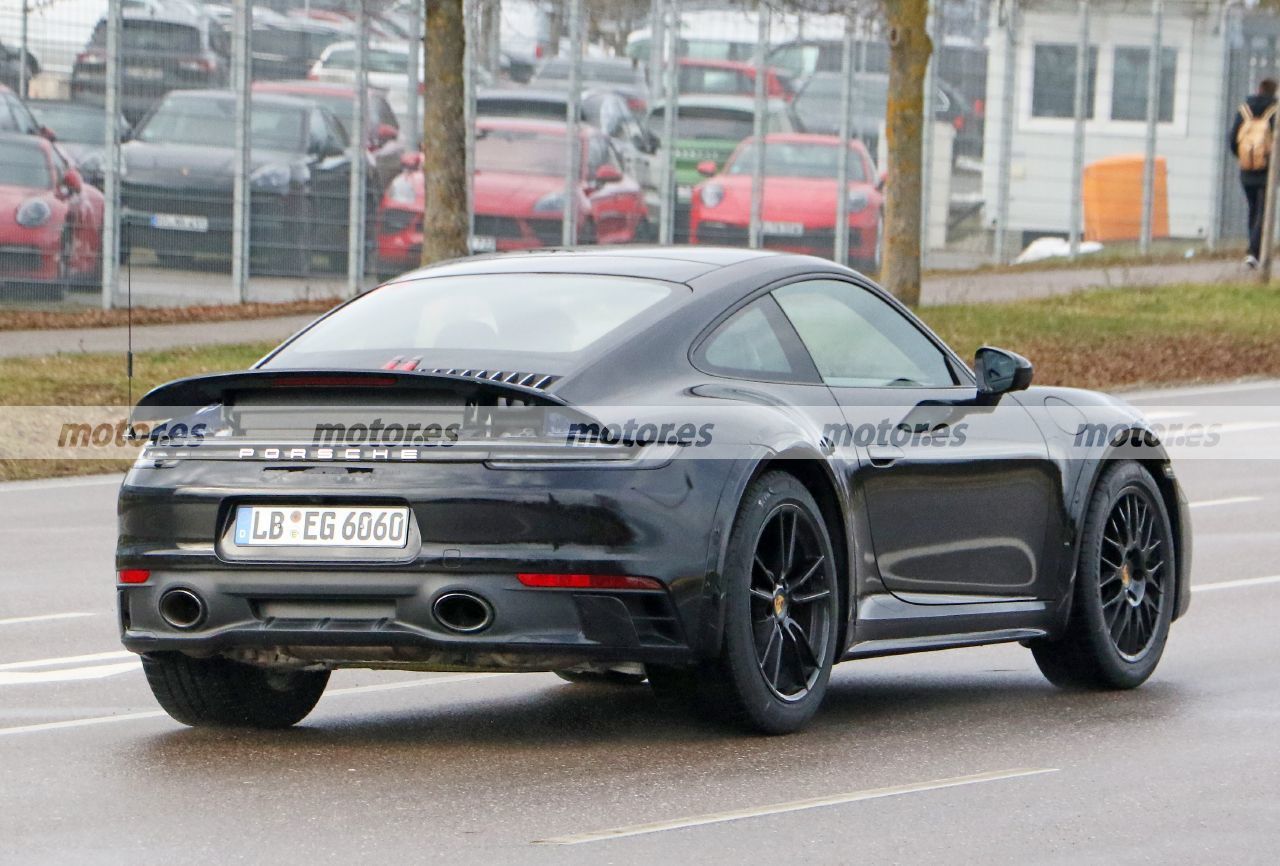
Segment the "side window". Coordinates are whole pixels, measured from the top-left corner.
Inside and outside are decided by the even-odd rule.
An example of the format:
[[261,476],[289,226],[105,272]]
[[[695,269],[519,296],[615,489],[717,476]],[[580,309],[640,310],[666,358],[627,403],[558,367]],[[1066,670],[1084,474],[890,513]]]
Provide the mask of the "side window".
[[349,146],[351,137],[347,134],[346,127],[339,122],[335,116],[326,112],[317,112],[323,116],[323,121],[327,130],[326,137],[330,137],[337,141],[340,146],[344,148]]
[[898,311],[872,293],[851,283],[835,280],[811,280],[790,285],[777,290],[773,294],[808,350],[824,381],[834,387],[951,387],[956,384],[944,353]]
[[730,317],[702,344],[696,355],[699,366],[720,374],[742,378],[781,379],[794,379],[804,374],[787,350],[775,326],[776,307],[770,299],[766,298],[752,303]]

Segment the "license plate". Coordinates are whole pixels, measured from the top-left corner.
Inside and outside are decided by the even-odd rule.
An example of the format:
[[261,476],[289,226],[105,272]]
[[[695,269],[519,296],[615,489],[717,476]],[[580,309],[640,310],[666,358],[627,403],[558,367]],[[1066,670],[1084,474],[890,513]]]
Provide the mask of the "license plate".
[[233,543],[239,547],[322,547],[385,548],[405,548],[408,539],[409,509],[401,506],[331,507],[291,506],[240,506],[237,511]]
[[163,79],[164,74],[163,70],[158,68],[138,67],[125,67],[125,75],[130,78],[145,80],[159,80]]
[[194,232],[208,232],[208,218],[201,216],[166,214],[153,214],[150,220],[150,224],[153,228]]
[[689,203],[692,199],[692,186],[686,185],[677,186],[677,201],[680,203]]
[[765,234],[787,236],[798,236],[804,233],[804,227],[803,223],[795,222],[775,222],[765,221],[762,227]]
[[488,253],[496,251],[496,238],[489,236],[473,236],[470,245],[472,253]]

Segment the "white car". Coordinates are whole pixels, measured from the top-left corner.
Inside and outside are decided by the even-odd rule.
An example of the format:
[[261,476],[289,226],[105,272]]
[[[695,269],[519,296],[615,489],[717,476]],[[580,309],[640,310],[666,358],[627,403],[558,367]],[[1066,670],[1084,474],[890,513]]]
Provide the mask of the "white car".
[[[369,85],[386,92],[388,101],[398,117],[407,117],[410,95],[408,75],[409,48],[407,43],[370,41],[364,51]],[[355,41],[341,41],[329,45],[312,67],[308,77],[313,80],[352,84],[354,79]],[[424,64],[420,47],[416,98],[421,100]],[[419,114],[422,107],[419,101]]]

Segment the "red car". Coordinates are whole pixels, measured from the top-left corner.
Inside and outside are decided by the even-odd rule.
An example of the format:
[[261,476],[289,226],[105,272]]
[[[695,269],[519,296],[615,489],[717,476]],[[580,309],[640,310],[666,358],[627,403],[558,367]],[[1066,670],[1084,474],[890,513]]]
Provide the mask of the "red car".
[[[762,208],[763,242],[768,248],[828,257],[833,255],[838,188],[836,183],[840,137],[805,134],[781,133],[766,136],[765,176]],[[752,178],[755,156],[755,138],[748,138],[740,144],[718,175],[714,163],[702,162],[697,170],[710,178],[693,189],[690,223],[691,243],[746,246],[749,236]],[[883,229],[883,187],[866,148],[859,140],[847,143],[850,150],[848,195],[849,256],[860,268],[873,272],[879,270]]]
[[[565,125],[554,122],[484,117],[477,122],[473,194],[474,210],[473,252],[520,250],[560,245],[566,169]],[[642,187],[623,173],[621,159],[608,138],[594,129],[583,128],[580,132],[582,151],[577,233],[579,244],[624,243],[649,239],[651,234]],[[379,269],[383,274],[418,266],[421,251],[424,201],[423,174],[415,154],[408,156],[405,170],[390,183],[379,209],[378,232]]]
[[91,282],[97,278],[101,263],[104,198],[98,190],[82,181],[81,176],[55,144],[39,136],[0,133],[0,282],[24,284],[39,283],[52,285],[58,291],[69,282]]
[[[680,58],[679,63],[679,92],[690,94],[710,94],[755,95],[756,67],[751,62],[694,58]],[[767,97],[789,100],[794,96],[795,87],[791,78],[776,68],[767,68],[766,87]]]

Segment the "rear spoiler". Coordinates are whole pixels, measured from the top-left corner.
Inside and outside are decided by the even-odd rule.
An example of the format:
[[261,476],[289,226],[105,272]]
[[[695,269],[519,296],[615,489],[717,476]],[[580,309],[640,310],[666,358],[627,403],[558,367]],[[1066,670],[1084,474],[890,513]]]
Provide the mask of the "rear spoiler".
[[238,394],[280,392],[305,390],[329,393],[399,396],[409,393],[452,392],[486,405],[496,404],[499,399],[517,399],[527,404],[547,406],[568,406],[563,399],[539,389],[508,383],[448,373],[375,370],[306,369],[302,370],[256,370],[191,377],[173,381],[153,389],[140,399],[132,415],[134,420],[161,420],[171,417],[174,407],[201,407],[213,404],[233,404]]

